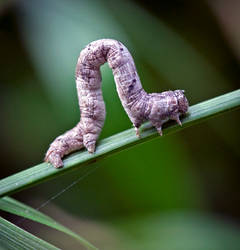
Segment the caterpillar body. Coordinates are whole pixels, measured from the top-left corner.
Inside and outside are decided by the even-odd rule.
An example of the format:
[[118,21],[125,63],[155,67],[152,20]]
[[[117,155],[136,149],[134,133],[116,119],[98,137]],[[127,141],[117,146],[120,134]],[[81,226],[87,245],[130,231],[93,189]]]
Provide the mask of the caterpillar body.
[[139,128],[144,121],[149,120],[162,136],[162,124],[171,119],[176,121],[181,125],[179,116],[187,112],[188,108],[188,102],[183,90],[167,91],[160,93],[146,93],[142,87],[133,59],[127,48],[121,42],[111,39],[102,39],[94,41],[87,45],[80,53],[76,67],[76,81],[81,117],[80,122],[72,129],[66,132],[55,139],[50,146],[46,154],[45,161],[50,163],[56,168],[64,166],[62,160],[63,156],[71,152],[85,147],[92,154],[95,150],[96,142],[104,123],[105,117],[105,106],[102,95],[101,86],[101,79],[100,66],[108,61],[109,66],[112,70],[119,97],[124,108],[132,123],[136,130],[136,135],[140,136]]

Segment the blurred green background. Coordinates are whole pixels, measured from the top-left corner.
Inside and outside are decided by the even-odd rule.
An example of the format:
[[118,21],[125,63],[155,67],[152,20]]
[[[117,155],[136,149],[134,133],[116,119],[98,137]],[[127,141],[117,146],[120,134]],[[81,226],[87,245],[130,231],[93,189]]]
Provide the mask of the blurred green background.
[[[159,92],[171,89],[184,89],[191,105],[239,88],[240,32],[240,1],[229,0],[203,1],[171,1],[129,0],[119,1],[97,0],[23,0],[15,1],[0,1],[0,110],[1,114],[0,133],[1,142],[0,146],[1,174],[2,178],[35,165],[41,162],[48,147],[54,138],[72,127],[78,122],[80,117],[74,77],[75,65],[81,49],[91,41],[103,38],[112,38],[122,41],[133,55],[144,88],[149,92]],[[99,168],[72,188],[40,210],[87,238],[101,249],[158,249],[162,250],[181,249],[240,249],[240,198],[239,137],[240,111],[235,111],[163,138],[159,138],[114,155],[96,164]],[[131,127],[130,122],[122,107],[117,94],[111,70],[105,64],[102,68],[102,87],[108,115],[100,138],[104,138]],[[13,197],[36,208],[67,186],[81,174],[80,170],[19,193]],[[26,220],[19,223],[21,219],[6,213],[2,213],[4,217],[42,238],[64,249],[80,249],[78,243],[66,236],[47,227]]]

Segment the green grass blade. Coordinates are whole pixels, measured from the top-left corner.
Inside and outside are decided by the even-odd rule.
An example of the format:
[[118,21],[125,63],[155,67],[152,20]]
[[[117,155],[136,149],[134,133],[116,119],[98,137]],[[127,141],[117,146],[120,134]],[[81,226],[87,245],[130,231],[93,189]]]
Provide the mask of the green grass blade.
[[58,230],[65,233],[81,242],[82,245],[86,247],[86,249],[97,249],[97,248],[93,246],[93,245],[83,238],[69,229],[58,223],[50,217],[37,210],[30,207],[10,197],[2,197],[0,200],[0,208],[1,210],[15,214],[40,223],[48,226]]
[[18,249],[25,250],[23,249],[30,250],[37,250],[35,249],[42,250],[49,250],[47,249],[53,250],[60,249],[50,244],[20,228],[9,222],[1,217],[0,218],[0,244],[3,249],[13,249],[20,250]]
[[[156,137],[160,138],[156,130],[147,123],[142,126],[141,139],[136,137],[134,129],[130,129],[102,140],[98,143],[95,154],[90,154],[85,150],[80,151],[69,156],[64,160],[64,167],[60,169],[56,169],[49,164],[43,163],[30,168],[1,180],[0,183],[0,196],[8,195],[37,184],[53,178],[81,167],[85,167],[87,172],[96,166],[90,164],[95,162],[112,154],[133,146],[150,140]],[[197,104],[190,107],[188,115],[182,119],[182,127],[178,126],[175,122],[171,122],[167,123],[163,130],[164,137],[169,134],[177,132],[185,128],[205,120],[209,118],[240,107],[240,89],[237,90]]]

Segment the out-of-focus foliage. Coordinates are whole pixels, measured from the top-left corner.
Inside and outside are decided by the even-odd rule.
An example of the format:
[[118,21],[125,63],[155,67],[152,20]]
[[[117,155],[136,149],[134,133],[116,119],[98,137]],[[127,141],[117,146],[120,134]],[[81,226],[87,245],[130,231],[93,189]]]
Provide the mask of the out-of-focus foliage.
[[[144,87],[148,92],[158,92],[169,89],[185,89],[191,104],[231,91],[239,87],[239,65],[236,48],[240,48],[224,31],[232,31],[231,26],[224,26],[218,11],[223,4],[221,0],[211,4],[183,1],[157,2],[151,1],[63,0],[5,1],[1,6],[0,29],[1,72],[0,76],[1,144],[2,177],[36,164],[42,160],[49,143],[57,136],[75,125],[79,119],[79,112],[74,77],[75,64],[80,51],[87,43],[100,38],[112,38],[122,41],[131,51]],[[181,247],[191,239],[198,250],[207,248],[202,243],[206,235],[199,232],[199,223],[203,222],[201,230],[210,227],[209,235],[216,235],[215,239],[221,239],[222,247],[233,236],[236,247],[235,235],[240,232],[238,228],[231,229],[221,216],[214,220],[208,213],[219,213],[235,220],[240,219],[239,184],[239,112],[234,112],[168,137],[149,142],[111,157],[98,164],[100,169],[53,202],[76,218],[100,219],[104,222],[112,222],[119,218],[123,218],[124,227],[114,222],[108,226],[122,233],[131,225],[131,232],[125,240],[130,249],[139,249],[140,242],[153,242],[145,231],[138,233],[143,227],[153,227],[156,237],[153,247],[147,247],[142,249],[156,249],[162,243],[166,249]],[[103,90],[107,111],[107,117],[101,139],[132,126],[119,101],[110,69],[106,65],[102,67]],[[41,201],[50,197],[77,178],[78,173],[73,173],[59,179],[20,193],[17,197],[31,205],[38,206]],[[154,214],[155,218],[167,215],[166,220],[170,227],[175,228],[175,215],[170,216],[172,211],[185,210],[184,215],[180,213],[179,230],[173,238],[164,236],[161,230],[166,228],[166,223],[157,219],[149,220],[147,216]],[[108,237],[98,240],[94,230],[90,230],[87,235],[89,240],[107,247]],[[196,229],[195,237],[182,236],[188,234],[184,220],[191,221],[191,230]],[[203,211],[201,219],[194,217],[186,211]],[[232,1],[227,1],[228,9],[236,7]],[[32,230],[39,231],[32,225]],[[213,249],[220,249],[215,244]],[[44,235],[49,237],[48,233],[44,231]],[[131,220],[131,216],[139,216]],[[185,239],[178,245],[180,239]]]
[[[123,234],[123,240],[121,245],[122,249],[128,250],[133,249],[145,250],[146,249],[160,250],[171,249],[184,249],[188,250],[197,249],[226,250],[224,249],[239,249],[239,232],[235,226],[226,224],[222,219],[204,214],[192,213],[173,213],[163,213],[161,216],[154,214],[150,216],[132,218],[118,224],[122,230]],[[127,238],[126,242],[123,241]]]
[[16,226],[8,221],[0,217],[0,235],[1,249],[42,249],[53,250],[57,250],[59,249],[50,244],[44,241],[39,239],[33,235]]
[[[0,209],[2,210],[16,215],[23,216],[22,223],[26,217],[27,218],[31,220],[32,220],[60,231],[68,235],[74,239],[78,240],[81,245],[84,246],[89,249],[96,250],[96,248],[80,236],[62,225],[57,222],[48,216],[47,216],[39,211],[38,210],[40,209],[34,209],[10,197],[5,196],[0,199]],[[2,241],[1,237],[0,237],[0,241]]]

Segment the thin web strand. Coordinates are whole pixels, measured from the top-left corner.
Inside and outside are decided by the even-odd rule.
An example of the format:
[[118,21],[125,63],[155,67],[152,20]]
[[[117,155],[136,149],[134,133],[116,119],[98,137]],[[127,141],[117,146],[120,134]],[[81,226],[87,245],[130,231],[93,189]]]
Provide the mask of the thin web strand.
[[[65,192],[72,188],[72,187],[78,183],[86,177],[90,175],[96,168],[97,167],[95,167],[90,170],[89,172],[88,168],[83,175],[82,175],[74,181],[72,182],[67,186],[52,196],[47,200],[41,204],[41,205],[34,209],[38,211],[44,207],[45,207],[51,202],[60,196]],[[22,218],[16,223],[15,224],[19,226],[28,218]]]

